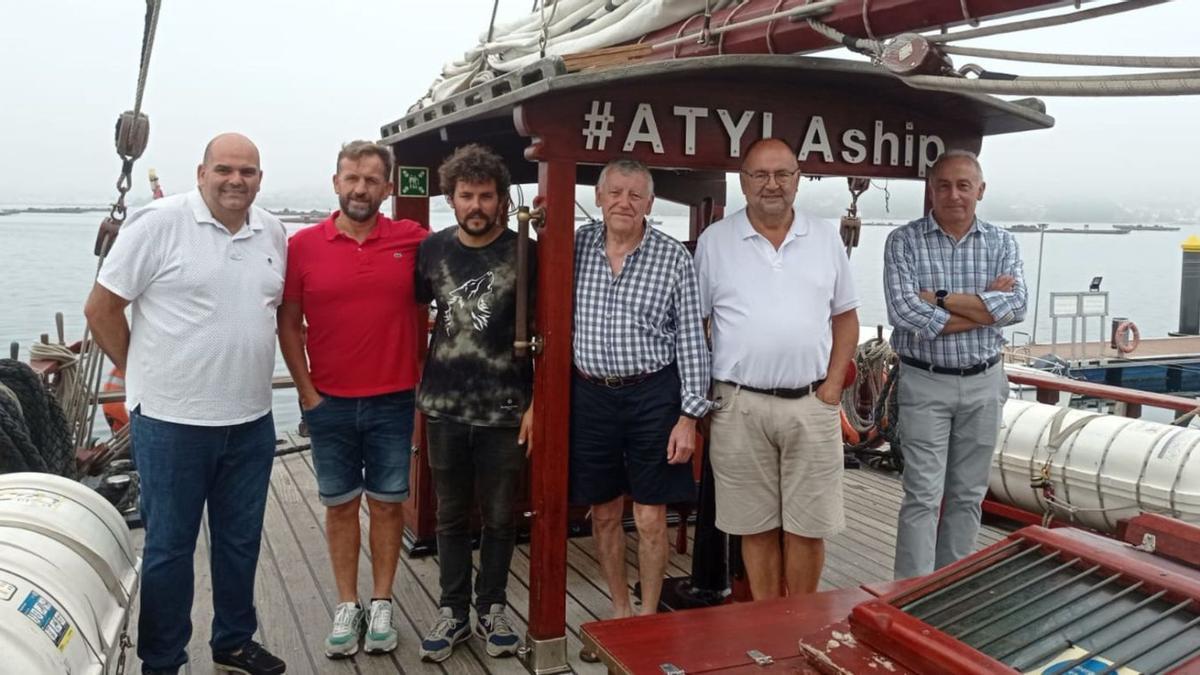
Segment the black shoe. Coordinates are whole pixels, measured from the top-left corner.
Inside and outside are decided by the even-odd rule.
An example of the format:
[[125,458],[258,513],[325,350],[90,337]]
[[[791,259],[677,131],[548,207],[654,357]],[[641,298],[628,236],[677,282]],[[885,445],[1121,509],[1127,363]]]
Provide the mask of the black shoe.
[[236,650],[214,651],[212,657],[213,663],[216,670],[239,673],[246,675],[277,675],[286,672],[286,664],[266,650],[263,646],[251,640],[246,643]]

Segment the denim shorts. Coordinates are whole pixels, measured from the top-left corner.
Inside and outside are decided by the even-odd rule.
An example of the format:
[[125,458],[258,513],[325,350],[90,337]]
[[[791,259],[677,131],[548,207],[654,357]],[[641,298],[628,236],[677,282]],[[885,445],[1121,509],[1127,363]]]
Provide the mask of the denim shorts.
[[364,492],[372,499],[385,502],[400,502],[408,498],[411,455],[411,442],[414,420],[414,396],[411,390],[375,396],[350,398],[322,395],[323,400],[315,407],[302,413],[309,429],[320,500],[325,506],[336,506],[354,499]]

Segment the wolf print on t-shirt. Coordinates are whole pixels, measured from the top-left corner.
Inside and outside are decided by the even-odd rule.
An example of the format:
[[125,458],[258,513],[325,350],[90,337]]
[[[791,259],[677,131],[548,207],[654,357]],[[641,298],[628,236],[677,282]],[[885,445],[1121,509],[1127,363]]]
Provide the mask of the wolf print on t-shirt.
[[455,317],[468,312],[474,331],[481,332],[486,329],[492,312],[494,272],[489,270],[483,275],[470,279],[456,288],[448,294],[448,311],[443,314],[443,324],[447,335],[452,335],[456,332]]

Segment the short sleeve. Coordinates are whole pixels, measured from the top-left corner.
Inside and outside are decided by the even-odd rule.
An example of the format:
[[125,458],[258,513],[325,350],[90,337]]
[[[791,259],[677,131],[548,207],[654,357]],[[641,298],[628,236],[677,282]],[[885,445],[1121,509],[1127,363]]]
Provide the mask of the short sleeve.
[[163,255],[161,243],[162,227],[156,227],[157,211],[136,212],[121,228],[116,240],[109,252],[97,277],[97,282],[115,294],[131,302],[141,295],[163,268]]

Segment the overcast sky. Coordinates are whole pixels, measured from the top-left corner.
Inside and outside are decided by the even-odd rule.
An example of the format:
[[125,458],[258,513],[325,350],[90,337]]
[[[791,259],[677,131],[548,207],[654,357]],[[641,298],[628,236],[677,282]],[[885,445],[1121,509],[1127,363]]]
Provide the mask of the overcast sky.
[[[136,171],[134,198],[146,198],[145,169],[156,168],[168,193],[190,189],[204,142],[219,131],[236,130],[248,134],[262,148],[264,173],[263,203],[311,206],[333,203],[328,184],[339,143],[356,138],[377,138],[380,125],[398,118],[426,90],[444,62],[460,57],[487,27],[492,3],[488,0],[352,0],[165,0],[144,106],[151,119],[151,142]],[[132,105],[144,8],[142,0],[3,0],[0,24],[0,203],[108,202],[119,167],[112,143],[115,116]],[[984,157],[991,188],[1010,197],[1083,199],[1096,194],[1131,200],[1163,200],[1200,205],[1195,186],[1200,177],[1200,96],[1132,99],[1046,99],[1056,129],[985,140]],[[1040,51],[1173,55],[1199,54],[1200,1],[1178,1],[1095,21],[972,42],[976,45]],[[1007,63],[996,68],[1026,74],[1066,73],[1067,68]],[[530,0],[500,0],[500,18],[513,18],[529,10]]]

